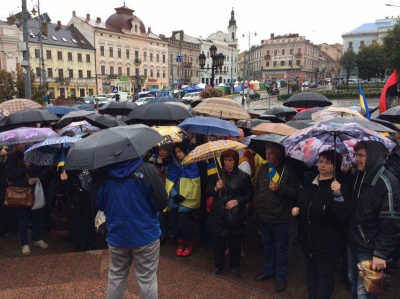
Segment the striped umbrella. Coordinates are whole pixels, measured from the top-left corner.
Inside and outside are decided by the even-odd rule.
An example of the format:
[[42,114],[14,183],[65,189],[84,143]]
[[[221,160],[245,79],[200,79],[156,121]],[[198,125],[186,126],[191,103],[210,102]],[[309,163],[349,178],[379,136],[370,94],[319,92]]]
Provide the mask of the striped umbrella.
[[43,106],[34,101],[27,99],[13,99],[4,102],[0,104],[0,108],[5,109],[11,114],[27,108],[41,109]]

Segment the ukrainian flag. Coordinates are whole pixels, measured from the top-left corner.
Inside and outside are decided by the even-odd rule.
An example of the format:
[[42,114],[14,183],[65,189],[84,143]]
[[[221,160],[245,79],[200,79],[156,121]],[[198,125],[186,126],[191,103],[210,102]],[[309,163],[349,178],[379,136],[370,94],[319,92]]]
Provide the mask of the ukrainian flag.
[[150,163],[155,164],[158,157],[158,154],[154,154],[149,158],[148,163]]
[[217,174],[218,172],[216,164],[214,160],[206,160],[207,166],[207,175],[210,176],[214,174]]
[[370,120],[371,119],[370,112],[369,110],[367,101],[364,94],[361,86],[359,82],[358,85],[358,87],[360,102],[361,111],[363,115],[365,115],[368,120]]
[[267,175],[270,180],[276,183],[278,183],[280,176],[277,171],[275,167],[271,163],[267,163],[268,167],[268,175]]

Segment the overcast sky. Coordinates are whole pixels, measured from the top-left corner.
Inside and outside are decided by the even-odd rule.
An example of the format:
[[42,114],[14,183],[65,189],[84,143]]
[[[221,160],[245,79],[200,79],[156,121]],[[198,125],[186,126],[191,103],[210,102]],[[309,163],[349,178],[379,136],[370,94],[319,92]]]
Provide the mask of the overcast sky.
[[[202,36],[204,38],[219,30],[226,32],[232,7],[234,8],[238,31],[240,51],[247,50],[249,45],[248,34],[251,33],[251,45],[260,44],[261,39],[268,39],[271,33],[278,35],[290,33],[298,33],[305,36],[316,44],[326,42],[331,44],[343,42],[341,35],[355,28],[364,23],[370,23],[382,18],[400,15],[400,7],[389,7],[384,4],[388,3],[400,6],[400,0],[282,0],[278,1],[262,0],[245,1],[241,0],[207,0],[199,1],[177,0],[160,0],[140,1],[126,0],[126,6],[134,10],[134,14],[142,20],[146,28],[150,26],[155,34],[164,34],[170,37],[172,30],[184,30],[186,34],[196,37]],[[40,0],[41,13],[47,12],[54,23],[61,19],[63,24],[68,24],[74,9],[78,16],[86,17],[86,13],[90,13],[92,18],[100,17],[104,21],[115,12],[114,8],[124,5],[122,0]],[[22,0],[0,0],[0,19],[5,20],[8,15],[21,11]],[[29,12],[39,0],[27,0]],[[254,32],[258,34],[254,38]],[[244,33],[246,37],[242,37]]]

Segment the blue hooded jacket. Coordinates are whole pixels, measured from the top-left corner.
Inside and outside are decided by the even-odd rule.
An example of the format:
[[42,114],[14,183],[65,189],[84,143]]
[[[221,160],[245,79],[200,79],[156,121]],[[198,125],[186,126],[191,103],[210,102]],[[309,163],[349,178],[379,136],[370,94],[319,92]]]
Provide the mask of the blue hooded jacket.
[[[158,212],[166,207],[167,201],[167,195],[161,179],[154,166],[144,163],[142,158],[122,162],[111,165],[107,167],[107,177],[99,191],[96,204],[98,209],[104,211],[106,218],[106,225],[108,230],[107,241],[110,245],[121,247],[139,247],[152,243],[160,237],[160,229],[158,219]],[[163,194],[157,190],[162,189]]]

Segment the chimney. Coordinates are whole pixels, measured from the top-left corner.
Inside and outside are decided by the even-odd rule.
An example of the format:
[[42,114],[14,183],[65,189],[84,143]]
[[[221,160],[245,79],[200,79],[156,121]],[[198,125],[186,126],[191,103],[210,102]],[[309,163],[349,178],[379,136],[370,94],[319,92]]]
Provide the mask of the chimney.
[[86,18],[85,22],[88,23],[90,19],[90,14],[86,14]]
[[15,23],[14,16],[9,16],[7,19],[9,25],[14,25]]
[[274,33],[271,33],[270,38],[271,40],[274,39]]
[[61,28],[61,21],[57,21],[57,23],[56,30],[60,30]]
[[99,17],[96,18],[96,23],[101,23],[101,18]]
[[76,17],[76,11],[72,11],[72,16],[75,17]]
[[41,30],[43,34],[47,37],[48,35],[48,23],[44,21],[42,21],[41,24]]
[[148,33],[151,33],[151,27],[148,27]]

